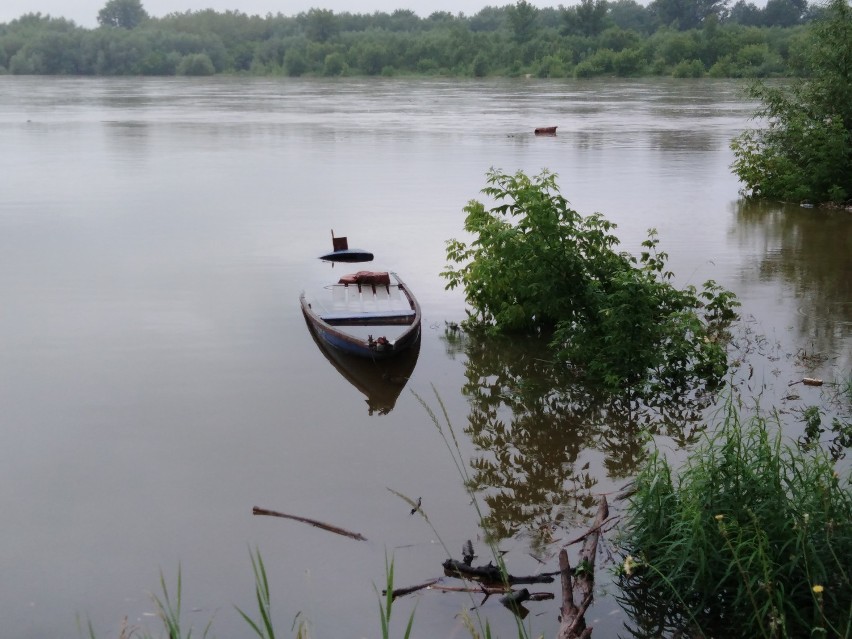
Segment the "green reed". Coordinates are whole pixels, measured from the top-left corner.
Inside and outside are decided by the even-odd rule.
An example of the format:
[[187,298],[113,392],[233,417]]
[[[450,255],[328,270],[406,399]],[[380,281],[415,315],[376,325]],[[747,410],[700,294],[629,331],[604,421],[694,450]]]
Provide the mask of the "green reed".
[[[385,559],[386,587],[384,604],[379,598],[379,604],[382,639],[390,639],[390,623],[394,600],[393,589],[394,591],[394,560],[392,557],[389,562],[386,554]],[[411,611],[404,634],[404,639],[409,639],[412,631],[415,611]]]
[[[271,599],[268,579],[265,568],[259,549],[256,549],[253,554],[250,550],[250,555],[255,582],[255,595],[260,619],[256,621],[240,608],[235,606],[237,611],[260,639],[275,639],[275,634],[271,612]],[[302,637],[302,629],[300,625],[297,637]]]
[[777,417],[756,414],[743,423],[733,401],[728,402],[721,425],[689,458],[677,476],[660,452],[653,453],[638,477],[625,519],[622,545],[629,556],[621,573],[622,602],[648,625],[658,624],[655,631],[685,629],[697,636],[788,637],[848,637],[852,631],[852,586],[847,568],[852,562],[852,493],[848,476],[842,480],[828,456],[820,449],[805,451],[783,443]]
[[[182,614],[182,567],[178,565],[177,579],[174,594],[171,596],[162,571],[160,573],[160,581],[161,595],[150,594],[157,610],[157,615],[162,623],[168,639],[191,639],[193,632],[192,627],[183,625]],[[125,625],[122,629],[120,639],[126,639],[133,635],[137,629],[129,628]],[[202,637],[206,637],[210,631],[212,624],[212,618],[202,632]],[[140,632],[140,638],[145,639],[153,639],[153,635],[147,632]],[[94,639],[94,633],[90,625],[90,636]]]

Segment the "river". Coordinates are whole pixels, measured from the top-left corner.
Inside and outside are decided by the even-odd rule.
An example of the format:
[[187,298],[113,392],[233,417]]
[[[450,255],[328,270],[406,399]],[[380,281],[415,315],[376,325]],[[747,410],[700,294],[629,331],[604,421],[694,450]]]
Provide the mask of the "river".
[[[216,637],[251,636],[233,605],[255,611],[250,549],[260,549],[268,573],[279,635],[299,612],[319,638],[378,636],[377,593],[385,584],[385,556],[394,556],[396,585],[405,587],[440,576],[445,544],[455,557],[470,538],[484,562],[489,554],[453,458],[423,404],[451,421],[464,465],[487,454],[467,434],[472,402],[462,391],[470,361],[445,327],[464,318],[464,296],[444,290],[445,240],[463,236],[464,204],[480,197],[488,169],[556,172],[563,193],[580,213],[600,212],[616,223],[623,249],[637,252],[648,228],[656,228],[679,285],[717,281],[741,297],[743,322],[738,355],[752,359],[743,384],[754,396],[789,413],[824,400],[824,389],[795,383],[805,376],[847,381],[852,363],[852,216],[844,212],[775,204],[750,205],[740,201],[728,142],[748,125],[752,108],[735,81],[654,79],[585,81],[394,79],[87,79],[0,77],[0,438],[0,613],[4,637],[47,639],[74,636],[78,617],[101,637],[118,637],[123,619],[158,633],[150,591],[158,595],[161,572],[173,595],[178,568],[182,571],[184,616],[199,636],[211,617]],[[331,248],[330,230],[377,254],[375,266],[399,271],[423,305],[423,340],[410,380],[378,409],[322,355],[307,330],[298,305],[299,292],[345,272],[315,259]],[[615,490],[631,473],[607,447],[580,440],[559,444],[571,459],[530,460],[559,490],[574,491],[583,467],[593,492]],[[466,636],[457,614],[481,602],[457,593],[427,592],[400,600],[393,616],[399,635],[416,602],[415,636]],[[552,555],[539,565],[528,524],[498,543],[513,574],[557,570]],[[293,521],[252,516],[253,505],[312,518],[362,533],[369,541],[354,541]],[[565,499],[551,506],[549,527],[555,539],[567,539],[588,523]],[[603,594],[591,617],[602,636],[615,636],[626,619]],[[535,634],[555,635],[558,603],[534,602],[527,622]],[[480,608],[500,637],[516,636],[512,616],[493,597]],[[427,521],[396,493],[421,500]],[[533,136],[537,126],[559,126],[555,136]]]

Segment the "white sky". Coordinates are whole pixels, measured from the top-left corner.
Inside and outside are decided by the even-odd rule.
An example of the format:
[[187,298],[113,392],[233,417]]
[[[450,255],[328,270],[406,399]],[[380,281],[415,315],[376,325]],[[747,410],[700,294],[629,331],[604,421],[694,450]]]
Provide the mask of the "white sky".
[[[330,9],[337,13],[347,12],[356,13],[390,12],[399,8],[412,10],[423,18],[436,11],[462,12],[466,15],[473,15],[486,6],[502,6],[514,4],[516,0],[142,0],[143,6],[150,15],[160,17],[173,12],[183,12],[189,10],[213,9],[217,11],[237,10],[250,15],[282,14],[289,16],[314,8]],[[96,18],[100,9],[106,4],[106,0],[0,0],[0,23],[8,22],[25,14],[38,12],[72,20],[78,25],[90,28],[97,26]],[[540,7],[554,7],[562,4],[566,6],[577,4],[579,0],[532,0],[531,4]]]

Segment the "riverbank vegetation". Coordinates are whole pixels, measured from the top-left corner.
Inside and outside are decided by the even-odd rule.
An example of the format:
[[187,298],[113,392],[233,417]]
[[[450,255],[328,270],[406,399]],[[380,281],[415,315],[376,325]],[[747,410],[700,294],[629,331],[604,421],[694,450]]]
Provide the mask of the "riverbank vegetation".
[[728,403],[722,424],[691,455],[678,473],[659,451],[653,454],[635,481],[635,491],[623,527],[625,558],[620,570],[621,601],[642,631],[637,636],[676,636],[797,637],[848,637],[852,631],[852,586],[848,564],[852,553],[852,489],[848,475],[840,477],[831,458],[818,447],[804,451],[783,441],[777,417],[757,412],[743,419],[732,401]]
[[87,29],[61,17],[30,13],[0,26],[0,71],[15,74],[105,75],[210,75],[218,73],[299,76],[395,75],[406,74],[472,77],[528,75],[541,78],[656,75],[734,77],[794,76],[809,71],[798,54],[807,38],[804,26],[823,12],[819,5],[800,0],[769,0],[763,8],[745,0],[654,0],[647,7],[633,0],[582,0],[578,5],[538,9],[525,0],[502,6],[487,6],[472,16],[437,11],[425,18],[402,8],[391,13],[355,14],[315,9],[295,15],[248,15],[238,11],[217,12],[213,10],[177,12],[161,17],[150,16],[139,0],[109,0],[98,15],[99,28]]
[[758,99],[762,105],[756,115],[768,124],[757,129],[745,131],[731,143],[735,154],[734,170],[744,185],[745,194],[752,197],[815,203],[842,203],[852,198],[852,12],[846,0],[832,0],[823,17],[813,24],[803,58],[809,69],[808,78],[795,82],[790,86],[770,86],[764,83],[755,83],[750,89],[750,97]]

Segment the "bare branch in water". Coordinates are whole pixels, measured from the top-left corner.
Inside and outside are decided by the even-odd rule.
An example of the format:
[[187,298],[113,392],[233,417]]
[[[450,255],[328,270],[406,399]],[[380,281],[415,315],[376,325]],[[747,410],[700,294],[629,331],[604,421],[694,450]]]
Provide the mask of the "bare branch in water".
[[[436,578],[418,585],[402,588],[394,589],[391,596],[395,599],[398,597],[404,596],[433,586],[440,580]],[[384,590],[382,592],[382,596],[386,596],[388,591]]]
[[365,537],[359,533],[348,531],[342,528],[311,519],[294,515],[287,514],[254,506],[253,509],[253,515],[258,515],[271,516],[289,519],[301,522],[340,535],[363,541],[368,541]]

